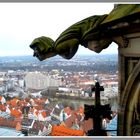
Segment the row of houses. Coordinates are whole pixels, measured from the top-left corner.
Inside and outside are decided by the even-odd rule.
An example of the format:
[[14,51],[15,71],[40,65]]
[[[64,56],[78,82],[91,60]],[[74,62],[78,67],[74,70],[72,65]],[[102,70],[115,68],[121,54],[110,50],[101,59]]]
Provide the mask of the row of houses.
[[[82,127],[83,120],[84,114],[84,110],[82,107],[76,110],[73,110],[69,107],[64,107],[62,103],[56,104],[57,105],[52,105],[48,99],[41,99],[37,98],[31,99],[28,98],[24,100],[21,100],[17,98],[16,98],[3,102],[0,99],[0,118],[1,116],[0,126],[3,127],[15,128],[18,131],[26,130],[28,133],[28,135],[49,135],[49,136],[58,134],[54,133],[55,129],[59,130],[59,127],[58,128],[55,126],[60,126],[62,125],[67,129],[73,130],[77,131],[78,130],[82,132],[81,134],[82,134],[87,131],[86,128]],[[73,135],[72,133],[68,135]],[[5,97],[1,97],[1,99],[3,98]]]

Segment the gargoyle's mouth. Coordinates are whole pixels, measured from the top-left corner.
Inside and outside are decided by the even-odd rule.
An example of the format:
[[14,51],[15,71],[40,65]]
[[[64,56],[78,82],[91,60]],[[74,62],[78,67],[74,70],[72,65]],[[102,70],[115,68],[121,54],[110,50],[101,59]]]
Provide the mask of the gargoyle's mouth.
[[37,57],[39,56],[35,53],[33,53],[33,57]]
[[35,57],[39,59],[41,61],[45,60],[37,53],[35,51],[33,54],[33,57]]

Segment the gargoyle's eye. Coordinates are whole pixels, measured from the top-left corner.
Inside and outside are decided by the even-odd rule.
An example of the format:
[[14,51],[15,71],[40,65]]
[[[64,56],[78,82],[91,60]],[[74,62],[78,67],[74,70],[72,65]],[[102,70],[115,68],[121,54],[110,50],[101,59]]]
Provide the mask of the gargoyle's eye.
[[35,52],[35,50],[40,51],[38,45],[40,44],[37,43],[33,43],[35,44],[30,45],[30,49],[31,47]]
[[37,52],[41,50],[39,48],[37,45],[33,50]]

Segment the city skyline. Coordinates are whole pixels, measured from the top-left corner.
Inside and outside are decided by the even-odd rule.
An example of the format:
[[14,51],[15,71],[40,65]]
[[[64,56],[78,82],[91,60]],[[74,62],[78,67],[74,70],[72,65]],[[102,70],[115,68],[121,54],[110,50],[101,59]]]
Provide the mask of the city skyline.
[[[97,15],[107,14],[110,13],[114,6],[114,4],[112,3],[1,3],[0,8],[1,24],[0,29],[1,27],[0,40],[0,56],[5,56],[28,55],[32,55],[33,51],[29,48],[29,46],[33,39],[40,36],[46,36],[50,37],[54,40],[67,28],[73,24],[81,20],[90,16]],[[117,53],[116,44],[112,43],[108,49],[101,52],[103,54]],[[87,49],[82,46],[80,46],[78,51],[77,54],[95,54],[95,53]]]

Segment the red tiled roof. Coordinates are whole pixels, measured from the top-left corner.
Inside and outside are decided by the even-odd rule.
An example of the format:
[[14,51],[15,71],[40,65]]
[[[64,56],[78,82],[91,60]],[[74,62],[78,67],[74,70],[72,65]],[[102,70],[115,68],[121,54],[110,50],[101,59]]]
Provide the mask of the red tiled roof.
[[75,123],[76,117],[77,116],[73,113],[72,112],[71,116],[66,119],[64,123],[65,123],[65,124],[68,128],[73,127],[71,126]]
[[41,104],[45,103],[45,100],[44,99],[36,98],[38,99],[34,99],[34,100],[36,104]]
[[45,111],[41,112],[41,113],[44,118],[48,116],[47,115]]
[[79,113],[83,115],[84,113],[84,107],[80,106],[77,111]]
[[19,101],[17,98],[13,98],[15,99],[10,100],[10,105],[14,107],[18,105]]
[[15,117],[19,117],[23,114],[21,112],[15,109],[11,109],[10,112],[11,110],[11,115]]
[[21,100],[19,103],[20,106],[26,106],[27,103],[25,101]]
[[0,110],[2,111],[6,111],[6,107],[4,105],[0,104]]
[[19,121],[16,125],[16,130],[19,131],[22,129],[21,123]]
[[56,125],[52,126],[52,129],[51,136],[84,136],[84,131],[80,130],[78,130],[70,129],[62,125],[58,126],[54,126]]
[[9,127],[15,128],[17,123],[17,121],[9,120],[2,118],[0,120],[0,126]]
[[43,108],[43,106],[42,105],[38,105],[33,107],[38,110],[42,110]]
[[83,131],[84,129],[84,132],[88,132],[86,131],[93,129],[93,120],[89,118],[88,120],[84,120],[84,121],[81,125]]
[[36,111],[34,112],[37,117],[39,112],[39,111]]

